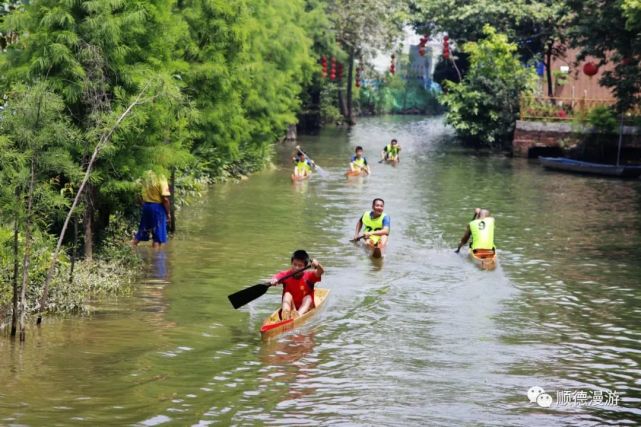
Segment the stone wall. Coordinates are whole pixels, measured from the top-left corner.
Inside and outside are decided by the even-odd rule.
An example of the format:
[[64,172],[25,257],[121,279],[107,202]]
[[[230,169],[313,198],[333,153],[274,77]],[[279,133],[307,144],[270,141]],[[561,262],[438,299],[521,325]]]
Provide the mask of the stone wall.
[[[523,121],[519,120],[516,124],[512,146],[513,155],[517,157],[534,158],[540,155],[560,155],[570,150],[578,153],[577,147],[598,139],[597,143],[611,151],[612,146],[616,147],[618,140],[618,135],[601,135],[596,133],[593,128],[586,126],[580,126],[566,122],[555,122]],[[641,148],[641,137],[639,128],[630,126],[624,126],[624,148],[634,156],[633,152]]]

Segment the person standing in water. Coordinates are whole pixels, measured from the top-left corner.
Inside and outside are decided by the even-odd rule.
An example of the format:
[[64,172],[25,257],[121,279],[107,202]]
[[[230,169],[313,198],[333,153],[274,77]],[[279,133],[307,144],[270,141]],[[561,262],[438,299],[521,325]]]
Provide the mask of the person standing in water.
[[154,172],[148,169],[143,176],[141,193],[143,202],[140,225],[132,243],[135,247],[141,241],[149,241],[151,236],[153,248],[159,248],[168,241],[167,224],[171,220],[170,205],[170,195],[169,186],[166,178],[162,175],[158,175]]

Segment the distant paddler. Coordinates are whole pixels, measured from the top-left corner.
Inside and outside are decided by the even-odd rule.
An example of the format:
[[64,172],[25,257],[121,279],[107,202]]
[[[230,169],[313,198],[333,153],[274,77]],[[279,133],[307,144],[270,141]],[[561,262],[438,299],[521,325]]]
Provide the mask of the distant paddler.
[[396,139],[392,139],[390,144],[386,145],[381,152],[381,159],[378,163],[382,163],[383,161],[398,162],[400,161],[400,154],[401,148]]
[[295,153],[292,159],[295,165],[294,172],[292,176],[292,180],[300,180],[308,178],[312,173],[315,166],[314,162],[307,158],[304,152],[297,145]]
[[473,220],[469,223],[456,251],[454,252],[459,253],[462,246],[466,244],[471,239],[470,248],[473,254],[480,254],[495,253],[494,236],[495,222],[488,209],[475,208]]
[[[384,211],[384,200],[380,198],[375,198],[372,203],[372,209],[365,212],[357,222],[353,241],[364,239],[372,250],[372,256],[377,257],[382,257],[384,249],[387,243],[390,231],[391,221],[390,217]],[[359,233],[364,226],[365,233],[361,234]]]
[[[315,259],[310,260],[308,253],[304,250],[296,250],[291,257],[291,269],[280,272],[273,276],[270,283],[273,287],[282,281],[283,285],[282,304],[280,315],[281,320],[287,320],[301,316],[310,310],[314,308],[314,285],[321,281],[321,277],[324,272],[322,265]],[[309,271],[305,271],[306,268],[313,268]],[[297,272],[293,276],[292,272]]]
[[364,156],[362,146],[356,146],[355,152],[350,161],[350,169],[347,174],[349,176],[357,176],[363,174],[370,174],[371,172],[367,160]]

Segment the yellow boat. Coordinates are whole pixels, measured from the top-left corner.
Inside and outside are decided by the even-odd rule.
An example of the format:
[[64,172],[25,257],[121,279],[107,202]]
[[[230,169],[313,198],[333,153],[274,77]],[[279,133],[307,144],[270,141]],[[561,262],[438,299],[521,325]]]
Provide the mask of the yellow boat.
[[495,250],[478,249],[475,253],[470,248],[469,254],[473,261],[483,270],[491,270],[495,269],[497,256]]
[[387,243],[383,244],[382,245],[380,239],[378,244],[376,244],[370,239],[369,238],[366,244],[367,244],[368,250],[371,257],[376,258],[382,258],[384,255],[384,251]]
[[298,318],[286,320],[281,320],[279,315],[280,309],[277,310],[270,315],[263,323],[260,329],[261,335],[263,339],[269,339],[300,326],[320,310],[330,291],[328,288],[315,288],[314,293],[314,302],[315,308],[309,311]]
[[298,182],[303,181],[307,179],[311,176],[311,174],[303,175],[298,175],[292,174],[291,177],[292,182]]
[[346,178],[347,177],[351,177],[366,176],[368,175],[367,171],[363,169],[364,170],[357,170],[359,171],[354,170],[350,170],[345,173]]

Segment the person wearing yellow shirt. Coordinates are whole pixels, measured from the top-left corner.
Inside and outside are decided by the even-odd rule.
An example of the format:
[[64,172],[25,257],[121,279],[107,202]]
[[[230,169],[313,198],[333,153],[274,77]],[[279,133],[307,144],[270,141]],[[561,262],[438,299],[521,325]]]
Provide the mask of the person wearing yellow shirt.
[[149,241],[151,236],[152,242],[152,247],[159,248],[168,241],[167,224],[171,220],[170,205],[169,199],[170,195],[169,186],[167,180],[163,175],[159,175],[149,170],[143,176],[141,193],[143,202],[140,225],[133,241],[134,247],[141,241]]

